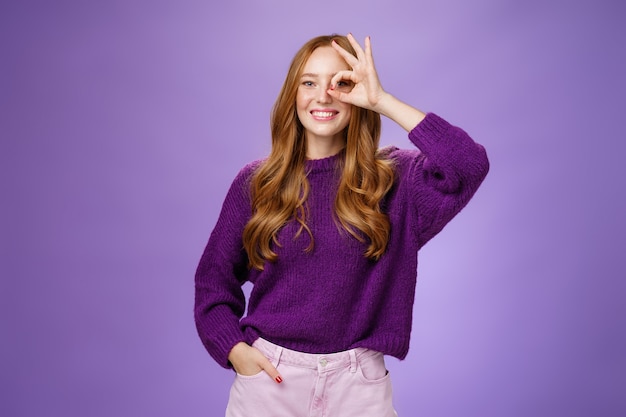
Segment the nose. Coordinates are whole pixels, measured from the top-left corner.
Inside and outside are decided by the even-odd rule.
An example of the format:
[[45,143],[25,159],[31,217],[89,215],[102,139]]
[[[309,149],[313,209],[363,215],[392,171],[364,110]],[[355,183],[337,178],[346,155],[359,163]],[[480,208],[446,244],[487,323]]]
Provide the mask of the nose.
[[330,88],[330,84],[326,85],[324,84],[320,84],[318,94],[317,101],[320,103],[328,103],[332,102],[332,97],[328,94],[327,90]]

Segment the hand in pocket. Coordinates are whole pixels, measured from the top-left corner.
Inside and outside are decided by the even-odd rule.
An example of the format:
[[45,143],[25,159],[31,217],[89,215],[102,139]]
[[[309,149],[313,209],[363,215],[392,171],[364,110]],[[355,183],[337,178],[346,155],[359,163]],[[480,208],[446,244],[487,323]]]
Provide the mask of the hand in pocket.
[[234,369],[239,375],[246,376],[253,376],[265,371],[275,382],[280,383],[282,382],[282,378],[279,373],[269,360],[259,350],[254,347],[250,346],[246,343],[240,342],[232,348],[228,358]]

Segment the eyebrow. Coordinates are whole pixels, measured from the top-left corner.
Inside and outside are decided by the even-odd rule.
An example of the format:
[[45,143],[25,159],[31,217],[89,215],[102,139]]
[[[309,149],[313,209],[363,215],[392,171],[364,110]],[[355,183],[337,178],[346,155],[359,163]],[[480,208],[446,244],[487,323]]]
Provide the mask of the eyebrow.
[[[311,73],[303,73],[300,78],[310,77],[315,78],[319,77],[319,74]],[[338,73],[332,73],[334,74],[330,74],[331,78],[335,76]]]

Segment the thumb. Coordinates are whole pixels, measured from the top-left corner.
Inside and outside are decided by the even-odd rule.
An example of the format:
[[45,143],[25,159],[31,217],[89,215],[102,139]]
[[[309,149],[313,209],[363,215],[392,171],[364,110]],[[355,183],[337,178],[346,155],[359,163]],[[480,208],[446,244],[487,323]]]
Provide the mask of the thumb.
[[328,89],[327,92],[329,95],[335,99],[345,103],[352,104],[349,100],[348,98],[348,94],[343,92],[338,91],[334,89]]
[[274,366],[267,358],[264,357],[258,365],[277,383],[282,383],[283,379],[278,371]]

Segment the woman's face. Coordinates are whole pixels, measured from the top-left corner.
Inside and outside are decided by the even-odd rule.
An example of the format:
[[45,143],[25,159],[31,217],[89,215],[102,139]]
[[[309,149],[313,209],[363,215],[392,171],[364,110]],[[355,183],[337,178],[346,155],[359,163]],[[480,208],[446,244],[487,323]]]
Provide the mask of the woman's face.
[[[315,49],[304,66],[297,92],[296,101],[297,115],[305,130],[307,143],[310,144],[314,141],[323,141],[333,144],[343,143],[344,139],[342,133],[348,124],[351,116],[351,105],[334,99],[326,91],[330,89],[332,77],[340,71],[351,69],[348,65],[332,47],[328,46]],[[346,82],[342,82],[337,85],[337,89],[348,91],[352,87]]]

